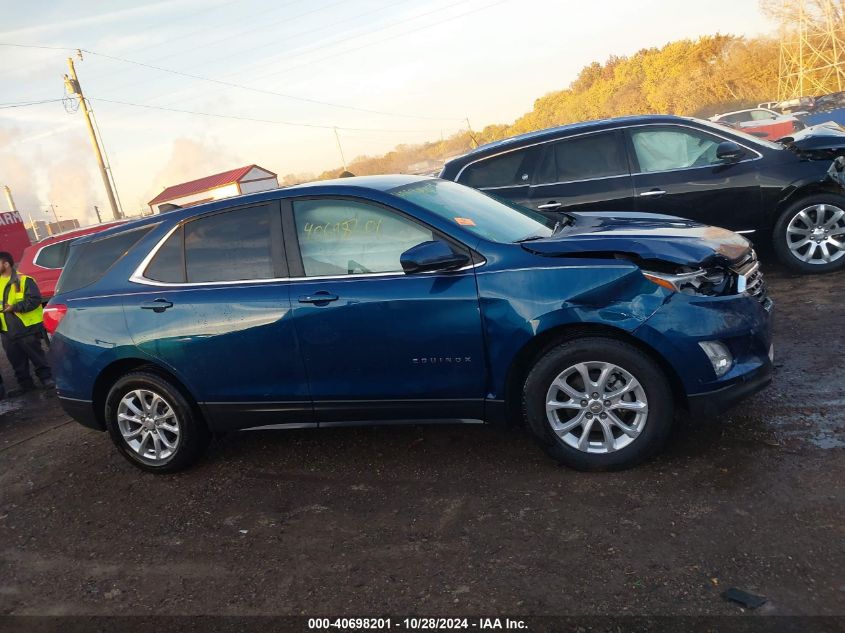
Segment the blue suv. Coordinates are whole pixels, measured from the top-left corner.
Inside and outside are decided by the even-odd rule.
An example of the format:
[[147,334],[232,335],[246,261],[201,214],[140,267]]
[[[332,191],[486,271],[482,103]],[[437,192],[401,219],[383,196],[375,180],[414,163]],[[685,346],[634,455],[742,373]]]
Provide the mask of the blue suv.
[[45,316],[60,401],[67,412],[87,427],[108,431],[120,452],[135,465],[152,472],[173,472],[197,460],[212,433],[260,427],[321,427],[348,424],[455,420],[500,423],[523,420],[549,454],[560,463],[584,470],[626,468],[656,453],[668,435],[676,409],[711,415],[769,384],[772,370],[771,307],[754,253],[746,239],[734,233],[669,216],[561,214],[554,219],[450,181],[409,176],[379,176],[315,183],[204,204],[134,221],[76,241]]

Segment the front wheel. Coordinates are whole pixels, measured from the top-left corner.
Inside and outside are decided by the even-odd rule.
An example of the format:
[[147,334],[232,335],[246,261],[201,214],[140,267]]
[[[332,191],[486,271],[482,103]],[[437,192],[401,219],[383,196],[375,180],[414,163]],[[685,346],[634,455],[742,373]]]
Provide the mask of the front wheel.
[[115,381],[106,399],[105,410],[106,425],[112,439],[121,454],[135,466],[149,472],[170,473],[186,468],[197,460],[206,447],[209,437],[207,428],[183,394],[167,380],[155,373],[138,370]]
[[559,344],[541,357],[526,379],[523,391],[523,411],[530,429],[550,456],[561,463],[579,470],[617,470],[631,467],[653,455],[660,449],[668,436],[673,418],[673,397],[667,379],[658,364],[637,348],[618,340],[600,337],[587,337]]
[[779,218],[774,229],[774,248],[781,261],[794,271],[802,273],[828,273],[845,267],[845,198],[829,195],[819,195],[803,199],[789,207]]

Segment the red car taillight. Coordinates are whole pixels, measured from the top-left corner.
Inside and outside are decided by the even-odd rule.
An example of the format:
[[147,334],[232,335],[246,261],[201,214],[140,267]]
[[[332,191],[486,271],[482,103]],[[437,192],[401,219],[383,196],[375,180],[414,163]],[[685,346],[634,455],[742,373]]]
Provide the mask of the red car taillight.
[[67,306],[63,304],[47,305],[43,310],[43,319],[44,327],[50,335],[54,334],[60,323],[63,319],[67,312]]

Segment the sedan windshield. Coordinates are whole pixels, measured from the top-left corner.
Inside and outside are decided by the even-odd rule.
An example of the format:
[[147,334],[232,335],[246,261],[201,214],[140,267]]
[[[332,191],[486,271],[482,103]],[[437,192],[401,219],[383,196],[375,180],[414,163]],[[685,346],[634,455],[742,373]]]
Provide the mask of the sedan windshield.
[[409,201],[443,218],[484,239],[502,243],[509,243],[532,237],[547,237],[552,234],[555,222],[538,213],[510,202],[506,203],[474,189],[448,181],[432,179],[417,182],[390,190],[391,194]]

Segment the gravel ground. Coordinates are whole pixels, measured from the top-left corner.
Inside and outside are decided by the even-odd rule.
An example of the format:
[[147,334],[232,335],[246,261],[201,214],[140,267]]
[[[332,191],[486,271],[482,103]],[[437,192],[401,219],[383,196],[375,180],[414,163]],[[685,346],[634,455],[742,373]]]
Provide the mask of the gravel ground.
[[[773,268],[767,277],[776,306],[776,375],[773,386],[712,423],[680,422],[665,453],[633,471],[605,474],[582,474],[553,465],[523,430],[497,430],[481,426],[395,427],[240,433],[215,442],[202,464],[183,474],[163,478],[139,472],[117,455],[107,436],[70,422],[50,393],[36,392],[0,404],[0,614],[284,614],[571,615],[575,614],[718,615],[743,613],[739,605],[725,601],[719,594],[732,585],[769,598],[754,614],[845,616],[845,406],[845,375],[841,362],[845,341],[845,273],[799,278]],[[7,364],[1,365],[6,384],[14,384]]]

